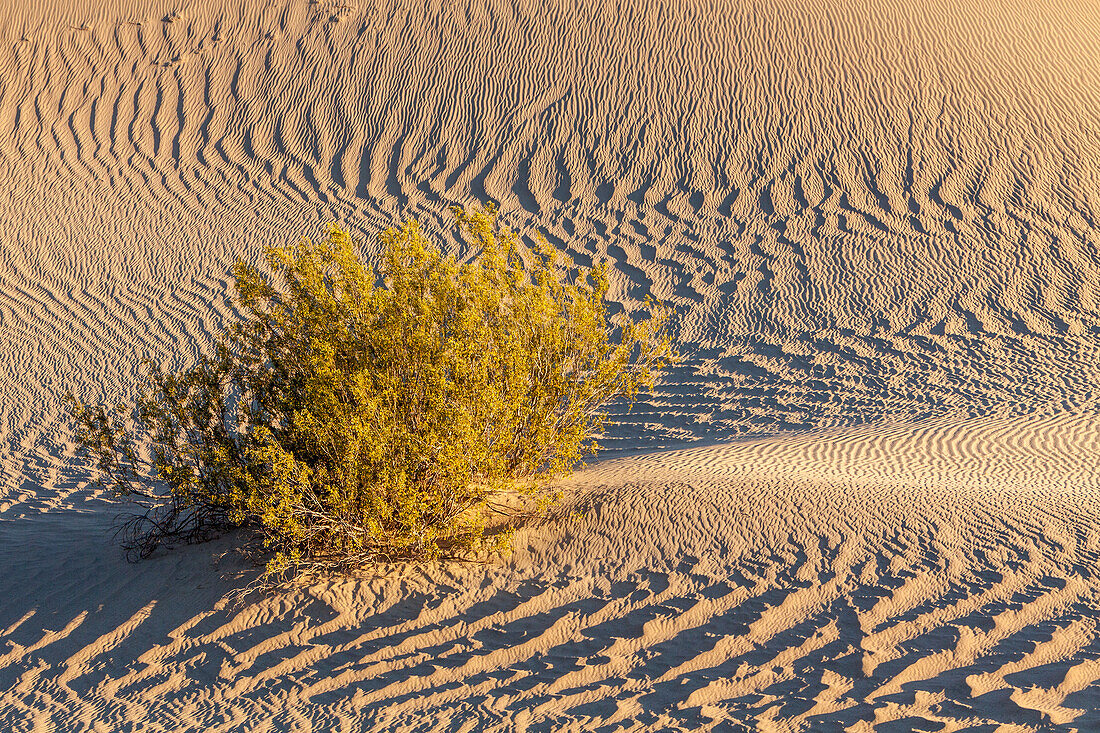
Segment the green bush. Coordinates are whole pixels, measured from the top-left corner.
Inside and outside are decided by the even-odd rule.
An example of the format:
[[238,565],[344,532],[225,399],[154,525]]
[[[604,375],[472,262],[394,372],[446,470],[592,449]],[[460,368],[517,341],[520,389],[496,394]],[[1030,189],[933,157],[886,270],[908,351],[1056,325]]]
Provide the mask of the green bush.
[[269,554],[268,577],[351,567],[367,561],[465,557],[506,546],[509,532],[486,533],[487,521],[503,495],[525,495],[540,508],[547,502],[549,481],[570,471],[596,444],[610,400],[631,400],[676,356],[667,335],[669,308],[650,300],[641,318],[607,318],[607,265],[578,271],[540,236],[532,248],[497,223],[493,207],[468,212],[456,206],[455,223],[480,254],[474,262],[460,265],[427,242],[415,221],[380,234],[383,252],[378,276],[361,263],[350,235],[331,224],[326,240],[265,249],[269,274],[239,262],[234,269],[236,299],[247,317],[220,336],[212,354],[185,371],[170,374],[151,365],[148,387],[133,405],[111,409],[71,401],[78,442],[96,458],[104,482],[145,508],[125,525],[124,546],[144,557],[163,541],[198,541],[224,526],[254,526]]

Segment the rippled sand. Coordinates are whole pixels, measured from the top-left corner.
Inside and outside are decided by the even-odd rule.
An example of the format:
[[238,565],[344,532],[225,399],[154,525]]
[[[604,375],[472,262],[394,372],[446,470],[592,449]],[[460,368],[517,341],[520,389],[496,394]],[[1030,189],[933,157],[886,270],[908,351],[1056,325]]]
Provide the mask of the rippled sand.
[[[717,2],[383,3],[245,0],[241,3],[60,0],[0,6],[0,575],[0,728],[14,730],[488,730],[1035,731],[1100,729],[1100,418],[1100,15],[1096,2]],[[615,302],[631,310],[649,293],[672,302],[684,363],[613,427],[602,459],[574,477],[562,515],[521,532],[517,553],[496,563],[328,581],[236,608],[224,601],[254,573],[234,557],[231,537],[128,566],[109,538],[116,508],[93,488],[63,418],[61,394],[115,400],[132,392],[144,358],[185,365],[235,313],[226,300],[233,260],[339,220],[364,236],[410,215],[457,253],[447,206],[495,199],[514,228],[541,231],[581,262],[610,261]]]

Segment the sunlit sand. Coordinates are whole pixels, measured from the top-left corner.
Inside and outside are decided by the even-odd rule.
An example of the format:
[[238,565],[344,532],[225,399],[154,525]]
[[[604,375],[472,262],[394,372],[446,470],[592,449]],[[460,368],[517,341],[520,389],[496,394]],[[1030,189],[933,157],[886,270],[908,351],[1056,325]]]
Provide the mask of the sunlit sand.
[[[0,7],[0,553],[0,729],[16,731],[562,731],[1100,730],[1100,64],[1100,5],[1088,2],[805,2],[435,3],[281,0],[234,3],[41,0]],[[91,484],[64,417],[63,394],[113,402],[132,394],[146,358],[183,367],[233,318],[231,263],[337,220],[361,237],[410,216],[461,257],[447,207],[492,199],[513,228],[542,231],[583,265],[609,260],[614,302],[633,310],[650,294],[673,304],[682,363],[610,429],[602,455],[564,484],[567,500],[547,521],[520,529],[514,554],[486,564],[380,568],[232,603],[258,571],[238,556],[233,534],[128,564],[110,535],[119,508]]]

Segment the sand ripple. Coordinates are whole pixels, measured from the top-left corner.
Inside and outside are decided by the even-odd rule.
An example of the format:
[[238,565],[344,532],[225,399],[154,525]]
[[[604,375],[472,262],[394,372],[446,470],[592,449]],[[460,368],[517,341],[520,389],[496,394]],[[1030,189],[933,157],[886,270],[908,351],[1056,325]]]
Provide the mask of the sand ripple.
[[[1100,526],[1094,491],[1100,459],[1092,415],[1031,429],[1025,423],[901,426],[661,453],[608,462],[579,474],[570,484],[577,502],[548,523],[522,531],[517,552],[508,563],[325,582],[247,606],[231,607],[218,599],[252,573],[225,553],[232,540],[178,550],[130,567],[101,541],[94,518],[34,519],[5,528],[5,536],[40,554],[39,573],[64,580],[47,588],[10,573],[2,582],[0,682],[6,707],[0,718],[11,730],[66,728],[83,721],[148,730],[202,729],[514,730],[528,722],[533,730],[763,730],[911,730],[935,722],[938,729],[1089,730],[1100,724],[1095,698],[1099,678]],[[47,548],[49,521],[87,527],[81,543]],[[1033,470],[1044,448],[1078,458],[1063,475]]]
[[[574,3],[251,0],[229,3],[38,0],[0,6],[0,500],[0,602],[0,727],[200,730],[365,728],[518,729],[724,729],[726,718],[760,730],[1059,729],[1100,727],[1096,629],[1096,387],[1100,373],[1100,77],[1095,3],[998,1],[840,3],[636,0]],[[685,363],[611,430],[607,462],[578,480],[597,491],[589,514],[530,534],[531,547],[506,566],[389,581],[326,584],[240,611],[213,608],[236,580],[210,580],[209,548],[192,548],[138,567],[123,566],[106,538],[112,511],[93,490],[61,418],[61,394],[112,400],[131,393],[145,357],[176,365],[192,360],[234,312],[225,299],[232,260],[339,220],[362,234],[410,215],[462,255],[447,226],[447,206],[494,198],[515,227],[541,229],[583,264],[608,259],[617,306],[635,309],[648,293],[672,301]],[[638,449],[708,445],[639,457]]]

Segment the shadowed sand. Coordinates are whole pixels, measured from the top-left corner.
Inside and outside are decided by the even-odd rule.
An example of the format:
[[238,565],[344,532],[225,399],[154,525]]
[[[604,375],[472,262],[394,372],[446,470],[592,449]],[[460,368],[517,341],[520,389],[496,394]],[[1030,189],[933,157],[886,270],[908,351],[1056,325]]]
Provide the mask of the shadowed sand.
[[[0,541],[0,729],[31,730],[837,730],[1090,730],[1100,728],[1098,379],[1100,375],[1100,29],[1095,2],[785,2],[377,3],[280,0],[227,3],[58,0],[0,7]],[[231,262],[337,219],[365,234],[410,215],[459,255],[446,207],[494,198],[513,227],[542,230],[581,263],[610,260],[615,303],[630,310],[651,293],[674,304],[684,363],[613,428],[600,461],[570,481],[572,505],[543,526],[523,529],[516,555],[496,563],[326,582],[234,609],[223,601],[252,576],[223,539],[127,566],[109,539],[114,509],[93,487],[62,418],[61,394],[114,400],[132,392],[144,358],[185,365],[234,314],[226,300]]]

